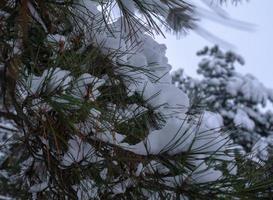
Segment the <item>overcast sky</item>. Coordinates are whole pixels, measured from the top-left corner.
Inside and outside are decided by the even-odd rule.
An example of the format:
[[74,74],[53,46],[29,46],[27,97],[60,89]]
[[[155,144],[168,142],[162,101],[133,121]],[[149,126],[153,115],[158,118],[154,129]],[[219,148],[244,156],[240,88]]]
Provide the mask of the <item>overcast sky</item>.
[[[203,27],[224,40],[234,45],[233,50],[243,56],[246,62],[246,64],[237,68],[241,73],[251,73],[258,78],[267,86],[273,88],[273,66],[272,62],[273,56],[273,0],[250,0],[250,3],[243,3],[235,7],[233,6],[222,6],[229,14],[233,18],[255,24],[255,31],[244,31],[232,28],[206,20],[201,23]],[[173,67],[173,69],[184,68],[187,75],[188,74],[194,76],[196,75],[197,62],[201,59],[196,56],[196,51],[203,48],[205,45],[212,46],[212,43],[191,31],[188,35],[179,39],[175,36],[170,34],[166,34],[166,40],[162,37],[157,37],[158,42],[167,44],[167,54],[170,63]]]

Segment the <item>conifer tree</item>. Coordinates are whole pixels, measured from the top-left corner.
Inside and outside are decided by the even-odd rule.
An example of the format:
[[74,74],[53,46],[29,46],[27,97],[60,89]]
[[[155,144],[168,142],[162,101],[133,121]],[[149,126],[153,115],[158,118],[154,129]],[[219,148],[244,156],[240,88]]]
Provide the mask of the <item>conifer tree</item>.
[[240,153],[224,130],[221,116],[207,111],[192,113],[187,95],[172,84],[169,72],[171,68],[165,55],[166,46],[158,44],[150,35],[161,32],[161,26],[178,33],[196,27],[195,7],[187,1],[177,0],[164,1],[148,0],[65,0],[61,1],[43,0],[5,0],[0,3],[1,24],[0,29],[1,111],[1,132],[0,195],[17,199],[202,199],[247,199],[270,198],[272,181],[266,165],[255,165]]
[[244,61],[240,56],[230,51],[224,52],[217,46],[211,48],[206,47],[196,54],[203,57],[198,66],[197,73],[202,75],[202,79],[193,78],[183,74],[183,70],[176,71],[173,75],[173,83],[175,84],[190,96],[191,101],[199,106],[203,106],[212,111],[221,114],[224,120],[224,125],[233,131],[231,135],[235,141],[243,146],[248,151],[252,150],[258,153],[258,157],[263,160],[267,160],[269,155],[268,154],[272,145],[273,129],[273,114],[272,110],[268,108],[273,102],[273,90],[266,87],[258,80],[253,75],[249,74],[244,75],[236,71],[235,67],[237,63],[243,65]]

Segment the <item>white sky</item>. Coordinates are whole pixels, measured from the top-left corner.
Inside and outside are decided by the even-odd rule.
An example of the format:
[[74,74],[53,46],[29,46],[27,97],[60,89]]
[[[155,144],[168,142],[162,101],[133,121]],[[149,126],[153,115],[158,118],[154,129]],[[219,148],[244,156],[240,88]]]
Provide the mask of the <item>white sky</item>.
[[[236,47],[233,50],[243,56],[246,62],[245,66],[238,66],[237,70],[243,73],[251,73],[267,86],[273,88],[273,65],[271,60],[273,59],[273,0],[250,0],[250,3],[242,3],[236,7],[232,6],[223,6],[232,18],[248,22],[255,24],[255,31],[250,32],[238,30],[209,21],[203,21],[201,25],[215,35],[230,43],[231,43]],[[201,60],[196,55],[196,51],[201,50],[205,45],[212,46],[214,44],[192,32],[191,31],[188,35],[179,39],[175,36],[170,34],[166,34],[166,39],[159,37],[155,38],[161,43],[165,43],[167,46],[167,55],[169,62],[173,67],[173,69],[184,68],[186,74],[194,76],[196,75],[197,62]]]

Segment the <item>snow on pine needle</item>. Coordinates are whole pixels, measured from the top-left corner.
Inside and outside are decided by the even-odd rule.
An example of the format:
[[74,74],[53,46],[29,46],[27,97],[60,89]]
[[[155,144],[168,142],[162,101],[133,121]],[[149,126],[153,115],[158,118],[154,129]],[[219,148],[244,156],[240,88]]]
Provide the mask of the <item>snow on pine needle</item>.
[[[14,199],[208,199],[220,199],[224,197],[239,198],[243,195],[250,198],[267,197],[270,193],[271,180],[269,174],[265,174],[266,165],[261,166],[242,156],[223,126],[223,121],[220,115],[191,107],[188,95],[173,84],[170,73],[171,67],[165,54],[166,46],[156,42],[150,34],[161,32],[160,24],[172,29],[187,29],[192,27],[194,17],[193,6],[187,1],[144,1],[140,0],[124,1],[93,1],[83,0],[79,1],[36,1],[8,2],[2,9],[10,15],[4,15],[5,20],[3,28],[4,37],[0,39],[0,45],[5,50],[0,60],[1,74],[5,78],[1,82],[1,119],[0,130],[7,131],[9,142],[2,145],[6,148],[1,157],[0,174],[0,194]],[[121,14],[115,19],[112,12],[116,5]]]

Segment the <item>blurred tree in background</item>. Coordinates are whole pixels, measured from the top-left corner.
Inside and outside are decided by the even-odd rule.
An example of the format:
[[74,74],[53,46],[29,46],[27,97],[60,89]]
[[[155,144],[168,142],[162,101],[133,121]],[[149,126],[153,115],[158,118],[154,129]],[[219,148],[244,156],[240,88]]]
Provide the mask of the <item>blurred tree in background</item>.
[[220,113],[224,120],[224,125],[232,131],[231,135],[235,142],[241,144],[248,152],[252,149],[259,152],[259,158],[263,160],[267,160],[269,156],[267,150],[270,150],[270,146],[272,146],[273,120],[273,114],[270,106],[273,102],[273,90],[265,87],[260,81],[250,74],[243,75],[235,70],[236,63],[243,65],[245,61],[238,55],[229,51],[225,53],[216,46],[210,49],[207,47],[197,53],[198,56],[204,57],[199,64],[197,71],[198,74],[202,75],[202,79],[193,78],[183,74],[183,70],[176,71],[173,75],[173,83],[175,84],[190,96],[190,98],[194,104],[205,107],[207,109],[214,112]]

